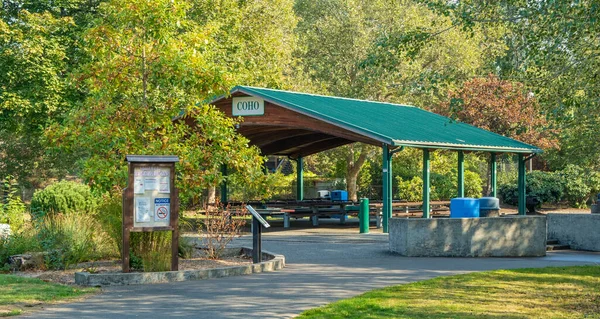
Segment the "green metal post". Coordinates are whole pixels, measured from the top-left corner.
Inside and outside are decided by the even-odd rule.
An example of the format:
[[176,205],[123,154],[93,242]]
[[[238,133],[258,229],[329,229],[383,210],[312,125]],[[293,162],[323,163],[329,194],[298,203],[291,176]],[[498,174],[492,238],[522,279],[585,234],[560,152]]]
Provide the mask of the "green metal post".
[[387,187],[388,195],[388,202],[389,206],[387,218],[388,220],[393,217],[392,216],[392,212],[393,208],[392,209],[393,195],[393,173],[392,168],[393,156],[394,152],[390,151],[389,153],[388,164],[388,189]]
[[523,154],[518,154],[518,215],[526,215],[526,178],[525,174],[526,172],[525,168],[525,163]]
[[297,195],[296,197],[298,201],[302,201],[303,199],[303,185],[304,187],[303,178],[303,159],[302,157],[298,157],[297,162]]
[[461,198],[465,196],[464,177],[464,155],[463,151],[458,151],[458,197]]
[[423,212],[423,218],[430,218],[430,158],[428,149],[424,149],[423,152],[423,206],[422,208]]
[[490,196],[493,197],[497,197],[497,164],[496,153],[491,153],[490,164],[490,171],[491,176],[490,177],[491,191]]
[[383,144],[382,169],[382,180],[383,212],[382,210],[383,218],[383,232],[388,234],[388,223],[389,215],[391,215],[391,199],[389,196],[388,189],[390,185],[389,168],[389,158],[390,160],[388,144]]
[[359,215],[359,225],[360,233],[369,233],[369,199],[367,198],[361,198],[360,200]]
[[227,205],[228,199],[228,194],[227,175],[227,165],[222,163],[221,168],[221,172],[224,178],[223,182],[221,184],[221,202],[223,205]]

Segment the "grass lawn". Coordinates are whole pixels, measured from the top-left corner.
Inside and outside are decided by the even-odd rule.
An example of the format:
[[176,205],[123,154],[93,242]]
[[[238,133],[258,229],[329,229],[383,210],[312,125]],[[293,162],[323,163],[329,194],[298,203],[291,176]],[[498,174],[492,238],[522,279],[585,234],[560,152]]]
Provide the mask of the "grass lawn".
[[343,300],[304,312],[298,318],[304,319],[323,318],[501,318],[600,318],[600,266],[577,266],[575,267],[554,267],[535,269],[502,270],[444,277],[371,291],[353,298]]
[[38,279],[32,278],[26,278],[17,276],[0,274],[0,317],[5,316],[17,315],[22,313],[24,309],[33,309],[41,305],[61,301],[75,299],[84,295],[97,292],[98,288],[84,288],[48,283]]

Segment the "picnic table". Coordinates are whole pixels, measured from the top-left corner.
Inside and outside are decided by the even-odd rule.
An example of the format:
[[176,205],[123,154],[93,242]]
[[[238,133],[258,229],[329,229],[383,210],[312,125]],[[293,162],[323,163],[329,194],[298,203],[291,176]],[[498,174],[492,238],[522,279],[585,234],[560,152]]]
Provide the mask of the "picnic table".
[[254,208],[256,212],[258,212],[262,217],[266,219],[268,217],[282,217],[284,222],[284,228],[289,228],[290,226],[290,216],[289,214],[294,212],[296,210],[292,209],[278,208],[274,207],[268,208]]
[[[309,217],[314,227],[319,226],[319,218],[325,217],[330,218],[339,218],[340,224],[344,224],[349,215],[354,215],[358,216],[359,210],[358,203],[351,201],[309,200],[302,201],[284,201],[254,202],[248,203],[253,206],[258,213],[265,218],[283,218],[284,228],[290,228],[291,218],[300,218]],[[394,201],[392,204],[393,216],[400,217],[417,216],[422,213],[422,202]],[[382,214],[383,202],[371,202],[369,206],[369,216],[374,216],[376,220],[376,227],[380,228],[382,224]],[[440,213],[449,212],[450,201],[431,201],[430,208],[432,213]]]

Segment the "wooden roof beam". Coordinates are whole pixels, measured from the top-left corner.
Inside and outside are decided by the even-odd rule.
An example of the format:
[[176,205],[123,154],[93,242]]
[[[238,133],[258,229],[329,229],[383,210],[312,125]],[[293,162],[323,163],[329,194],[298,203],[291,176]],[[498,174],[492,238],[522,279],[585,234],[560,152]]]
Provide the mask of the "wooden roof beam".
[[280,153],[296,148],[300,148],[311,145],[317,142],[325,141],[335,139],[339,139],[337,137],[322,133],[314,133],[297,136],[287,137],[265,145],[261,147],[262,154],[265,155]]

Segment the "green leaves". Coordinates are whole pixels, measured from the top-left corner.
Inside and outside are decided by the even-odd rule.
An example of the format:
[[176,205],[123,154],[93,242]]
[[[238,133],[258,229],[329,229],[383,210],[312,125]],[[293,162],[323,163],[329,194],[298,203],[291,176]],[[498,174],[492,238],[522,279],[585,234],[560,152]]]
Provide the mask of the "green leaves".
[[494,72],[504,78],[522,82],[530,90],[534,93],[546,115],[556,120],[556,125],[563,130],[560,140],[560,150],[552,151],[546,158],[555,169],[564,168],[568,162],[599,168],[599,155],[593,149],[600,132],[600,116],[589,116],[600,113],[599,97],[600,91],[598,72],[600,65],[600,43],[597,36],[600,32],[600,24],[597,18],[600,7],[596,1],[532,1],[514,0],[494,2],[468,1],[452,2],[432,0],[421,1],[437,12],[448,16],[453,24],[474,31],[481,27],[496,26],[506,31],[503,40],[509,50],[495,56]]
[[[234,127],[235,121],[202,102],[227,91],[236,81],[243,80],[248,84],[266,82],[272,84],[281,82],[285,56],[272,37],[292,27],[293,19],[275,26],[262,20],[268,18],[281,19],[273,15],[292,8],[286,1],[275,1],[280,7],[270,8],[261,3],[232,3],[223,7],[211,8],[208,2],[176,0],[136,0],[132,1],[112,0],[100,5],[98,17],[84,36],[89,62],[81,67],[78,76],[89,90],[86,101],[69,116],[64,125],[52,127],[47,136],[64,149],[81,152],[86,155],[81,162],[83,176],[94,189],[106,191],[125,187],[126,167],[123,161],[126,154],[174,154],[180,157],[178,185],[183,202],[193,202],[202,192],[204,188],[215,185],[224,179],[219,168],[223,163],[240,174],[250,188],[264,180],[261,167],[264,160],[255,147],[249,147],[246,139],[236,134]],[[212,15],[212,19],[204,19],[206,14]],[[244,66],[249,61],[251,70]]]
[[47,172],[55,166],[43,156],[45,149],[40,138],[45,128],[54,121],[60,119],[62,115],[69,107],[73,96],[66,71],[69,67],[69,50],[72,43],[70,37],[74,27],[73,20],[69,18],[56,18],[48,13],[30,13],[22,9],[17,15],[0,20],[0,164],[0,175],[7,174],[14,175],[22,185],[33,175]]

